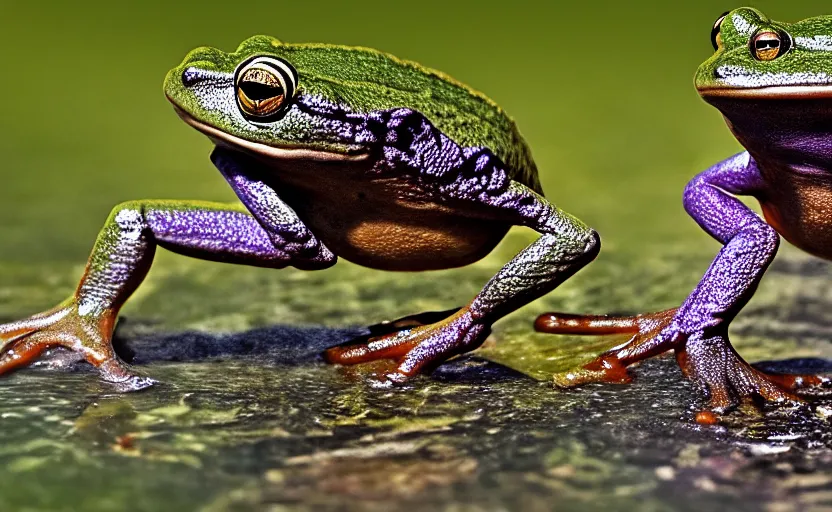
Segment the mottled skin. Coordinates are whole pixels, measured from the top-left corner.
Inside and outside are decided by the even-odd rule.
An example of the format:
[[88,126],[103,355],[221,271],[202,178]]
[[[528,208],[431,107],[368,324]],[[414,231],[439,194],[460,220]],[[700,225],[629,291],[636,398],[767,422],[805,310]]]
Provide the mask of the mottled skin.
[[[540,316],[536,324],[539,331],[586,334],[633,333],[631,341],[608,352],[581,369],[554,376],[561,387],[600,381],[629,381],[626,366],[674,348],[682,371],[700,386],[709,399],[710,410],[721,413],[750,398],[784,403],[798,400],[794,393],[802,387],[830,386],[828,377],[767,374],[751,367],[732,348],[728,338],[728,325],[752,296],[779,246],[779,234],[802,250],[832,260],[832,53],[832,17],[815,17],[791,25],[772,21],[755,9],[743,8],[730,12],[715,25],[713,34],[716,53],[699,67],[694,83],[702,97],[721,111],[735,136],[747,150],[697,175],[684,190],[684,207],[703,230],[725,245],[693,292],[679,309],[632,317],[595,317],[554,314]],[[749,195],[759,200],[765,215],[764,221],[733,195]]]
[[330,362],[349,364],[381,359],[395,362],[381,377],[384,382],[398,382],[436,366],[449,357],[479,347],[497,319],[550,291],[594,258],[599,248],[598,234],[544,199],[531,153],[511,119],[489,99],[440,73],[370,49],[310,44],[288,44],[260,35],[244,42],[233,54],[206,47],[194,50],[165,79],[165,93],[182,119],[216,143],[211,158],[243,204],[217,204],[193,201],[133,201],[116,206],[99,236],[84,275],[74,295],[49,312],[0,327],[0,374],[28,363],[46,349],[59,346],[76,351],[101,370],[102,377],[125,390],[139,389],[153,382],[135,374],[115,356],[110,340],[119,309],[143,280],[157,247],[203,259],[276,268],[322,269],[334,265],[338,257],[376,269],[417,271],[466,265],[486,255],[513,225],[529,226],[542,236],[508,263],[466,307],[438,314],[416,315],[372,328],[374,337],[329,350],[325,355]]

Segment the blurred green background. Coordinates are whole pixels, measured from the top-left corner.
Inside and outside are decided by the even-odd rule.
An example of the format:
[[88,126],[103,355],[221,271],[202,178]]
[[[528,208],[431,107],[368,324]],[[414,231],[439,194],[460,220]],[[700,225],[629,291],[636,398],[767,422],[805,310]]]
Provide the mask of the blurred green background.
[[[691,269],[691,285],[718,247],[683,213],[680,197],[685,183],[697,172],[740,149],[717,112],[699,99],[692,86],[693,71],[711,52],[709,32],[717,15],[738,5],[714,0],[687,2],[454,2],[444,1],[282,2],[271,1],[223,2],[6,2],[2,6],[0,42],[4,80],[0,80],[0,146],[4,178],[0,190],[0,260],[9,264],[82,264],[110,208],[123,200],[143,198],[233,199],[232,193],[208,161],[209,141],[180,122],[161,93],[161,79],[192,48],[206,44],[229,50],[253,34],[266,33],[288,41],[318,41],[375,47],[441,70],[490,95],[515,118],[534,151],[547,196],[600,231],[605,247],[597,266],[617,252],[636,259],[642,251],[685,245],[701,252],[701,267]],[[825,12],[828,1],[751,2],[775,19],[794,20]],[[264,271],[243,268],[239,273]]]
[[[4,79],[0,83],[0,146],[4,178],[0,193],[0,260],[83,260],[108,211],[119,201],[138,198],[196,198],[230,200],[233,196],[208,161],[209,142],[179,121],[161,94],[161,79],[190,49],[204,44],[230,50],[248,36],[262,32],[289,41],[318,41],[375,47],[444,71],[491,96],[515,118],[534,151],[548,196],[601,231],[606,247],[638,247],[650,239],[672,241],[699,230],[681,211],[681,188],[694,173],[738,149],[717,112],[700,101],[692,86],[693,71],[711,52],[709,29],[719,13],[739,5],[724,1],[666,2],[521,2],[377,1],[343,2],[210,1],[191,2],[5,2],[2,8],[0,43]],[[828,11],[828,1],[751,1],[774,19],[794,20]]]
[[[113,205],[128,199],[175,198],[231,201],[235,196],[209,161],[210,142],[179,120],[161,92],[162,78],[191,49],[205,44],[228,50],[260,32],[289,41],[317,41],[374,47],[443,71],[490,95],[513,116],[532,147],[547,196],[600,231],[604,245],[600,259],[552,293],[500,323],[479,354],[544,381],[608,347],[611,342],[534,334],[530,322],[541,311],[640,311],[677,306],[699,279],[719,248],[683,211],[680,194],[691,176],[740,149],[717,112],[699,99],[692,85],[694,70],[712,51],[709,36],[715,18],[738,4],[712,0],[670,1],[350,1],[48,2],[0,0],[0,323],[50,307],[73,291],[96,235]],[[408,496],[408,484],[441,485],[414,494],[418,511],[454,495],[460,510],[477,510],[470,502],[502,504],[485,509],[549,510],[554,502],[564,510],[657,510],[729,506],[731,465],[743,457],[716,444],[716,458],[691,467],[702,443],[718,443],[725,435],[690,427],[695,392],[683,383],[672,362],[640,367],[635,385],[557,392],[545,383],[477,377],[451,384],[424,377],[402,390],[376,390],[349,371],[311,362],[275,365],[231,360],[145,365],[138,370],[164,382],[146,393],[118,395],[90,374],[25,371],[0,379],[0,510],[125,510],[191,510],[195,504],[216,503],[210,510],[229,510],[233,500],[258,503],[282,499],[332,499],[342,511],[376,481],[383,492],[375,510],[387,510],[383,496]],[[237,332],[269,325],[362,325],[419,311],[445,309],[467,302],[508,259],[537,235],[517,228],[487,259],[465,268],[418,275],[377,272],[343,262],[323,272],[277,271],[200,262],[160,251],[149,277],[125,309],[118,336],[129,340],[192,329]],[[734,346],[750,360],[813,356],[831,357],[828,279],[811,258],[785,246],[755,297],[732,326]],[[743,500],[763,501],[782,480],[783,510],[800,510],[801,489],[821,489],[827,480],[799,483],[784,477],[784,464],[765,462],[775,480],[762,478],[756,470],[741,473]],[[832,12],[828,0],[750,2],[777,20],[790,21]],[[749,428],[737,438],[743,453],[776,454],[764,440],[802,439],[788,423],[782,432]],[[820,457],[794,467],[831,467]],[[664,481],[668,470],[682,474],[678,484]],[[758,453],[746,446],[755,439],[763,443]],[[403,447],[416,453],[390,460]],[[421,452],[426,442],[444,455]]]

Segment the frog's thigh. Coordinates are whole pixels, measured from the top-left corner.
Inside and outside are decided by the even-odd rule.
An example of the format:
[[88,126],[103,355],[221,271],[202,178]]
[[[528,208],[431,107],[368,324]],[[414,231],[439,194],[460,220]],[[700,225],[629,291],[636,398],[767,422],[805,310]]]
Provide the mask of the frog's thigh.
[[311,269],[328,267],[335,263],[336,257],[311,235],[301,243],[295,241],[298,219],[294,219],[287,224],[285,233],[281,231],[281,225],[270,225],[268,232],[242,205],[189,201],[136,201],[118,206],[116,216],[129,217],[136,214],[136,222],[144,223],[158,245],[174,252],[208,260],[275,268],[282,268],[290,265]]

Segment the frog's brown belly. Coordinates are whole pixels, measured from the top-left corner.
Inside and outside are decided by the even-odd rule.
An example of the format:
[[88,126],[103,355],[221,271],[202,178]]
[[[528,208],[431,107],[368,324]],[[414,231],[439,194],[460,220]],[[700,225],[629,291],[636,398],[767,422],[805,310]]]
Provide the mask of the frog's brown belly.
[[760,201],[765,218],[787,241],[806,252],[832,261],[832,175],[826,176],[822,174],[810,175],[801,175],[782,168],[772,173],[764,173],[769,190]]
[[335,179],[323,184],[319,183],[314,189],[284,182],[276,186],[282,199],[287,202],[318,238],[338,256],[357,264],[383,270],[421,271],[457,267],[473,263],[488,254],[504,236],[510,227],[510,223],[477,216],[475,210],[464,211],[457,208],[405,196],[396,192],[408,185],[394,180],[381,182]]

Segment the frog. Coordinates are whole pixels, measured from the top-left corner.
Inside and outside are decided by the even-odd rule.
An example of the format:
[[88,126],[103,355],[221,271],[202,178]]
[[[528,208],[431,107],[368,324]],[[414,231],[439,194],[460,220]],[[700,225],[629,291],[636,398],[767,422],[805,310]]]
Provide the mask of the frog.
[[[831,387],[829,378],[822,375],[794,375],[766,372],[747,363],[733,348],[728,337],[729,325],[752,297],[778,249],[781,237],[807,253],[829,260],[832,255],[832,143],[832,16],[815,17],[791,24],[771,20],[757,9],[744,7],[720,15],[710,33],[715,53],[698,67],[694,81],[699,95],[722,114],[731,132],[746,150],[710,167],[693,178],[684,189],[683,203],[687,212],[703,230],[724,245],[694,290],[678,308],[638,315],[577,315],[550,313],[536,318],[536,330],[552,333],[584,335],[627,335],[631,338],[580,367],[554,375],[555,385],[570,387],[592,382],[628,382],[633,378],[626,367],[672,350],[684,375],[692,380],[708,403],[696,420],[705,423],[719,420],[719,416],[742,405],[789,404],[802,403],[799,394]],[[737,197],[746,195],[759,201],[762,218]]]
[[335,365],[383,364],[378,380],[392,385],[429,372],[449,358],[474,350],[489,336],[493,322],[551,291],[595,258],[601,246],[597,232],[545,199],[531,150],[514,122],[492,99],[443,73],[371,48],[315,43],[288,43],[262,34],[245,40],[232,53],[211,47],[198,47],[166,75],[162,90],[180,119],[213,142],[210,159],[240,200],[230,204],[191,200],[132,200],[117,205],[105,221],[74,294],[50,310],[0,326],[0,375],[33,364],[46,352],[68,352],[95,366],[101,379],[126,392],[147,388],[156,382],[121,359],[113,349],[112,336],[122,306],[145,278],[158,248],[204,260],[277,269],[289,267],[310,271],[330,268],[340,259],[382,271],[423,272],[469,265],[488,255],[514,225],[531,228],[541,235],[498,271],[466,306],[442,312],[428,312],[374,325],[369,334],[326,350],[324,360]]

